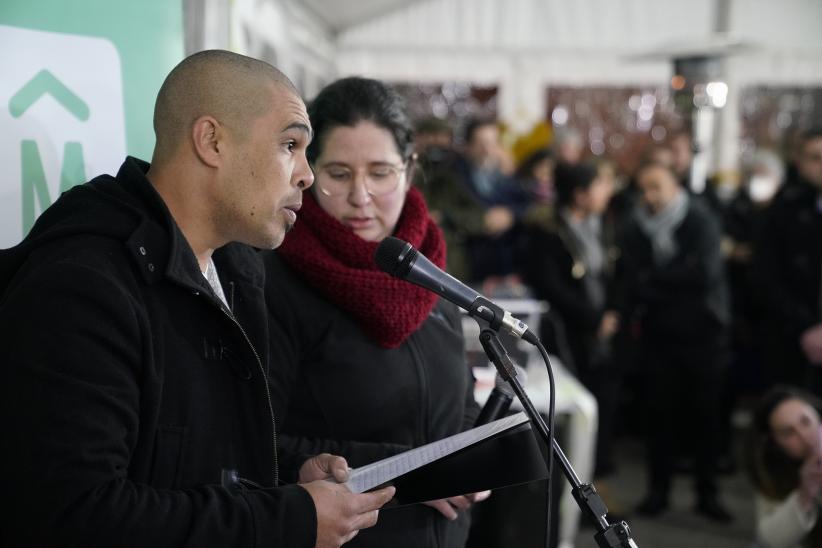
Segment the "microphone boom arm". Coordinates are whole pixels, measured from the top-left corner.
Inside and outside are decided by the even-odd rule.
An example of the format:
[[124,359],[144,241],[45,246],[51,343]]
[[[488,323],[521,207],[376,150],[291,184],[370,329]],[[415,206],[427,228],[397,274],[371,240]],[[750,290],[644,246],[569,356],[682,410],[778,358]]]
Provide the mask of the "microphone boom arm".
[[[631,536],[629,525],[624,521],[610,525],[606,517],[607,507],[592,484],[583,484],[540,414],[534,406],[517,378],[515,367],[499,339],[494,329],[483,329],[480,334],[480,342],[488,357],[494,364],[500,376],[508,382],[543,440],[549,448],[549,459],[551,454],[560,465],[565,476],[572,488],[572,495],[583,513],[592,518],[598,528],[594,538],[600,548],[639,548]],[[537,345],[549,370],[551,366],[546,352],[541,343],[537,340]],[[549,472],[551,467],[549,462]]]

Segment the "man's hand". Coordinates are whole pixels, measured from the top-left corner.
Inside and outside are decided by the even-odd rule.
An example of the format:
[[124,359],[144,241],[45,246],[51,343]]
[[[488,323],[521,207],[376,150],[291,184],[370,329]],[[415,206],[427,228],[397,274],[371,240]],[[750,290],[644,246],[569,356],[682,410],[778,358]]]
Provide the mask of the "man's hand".
[[822,364],[822,324],[818,324],[803,332],[800,338],[800,344],[803,351],[809,362],[813,364]]
[[452,521],[457,519],[458,515],[458,510],[464,510],[470,508],[473,504],[487,499],[490,495],[492,491],[483,491],[477,493],[424,502],[424,504],[433,508],[440,512],[443,516]]
[[799,495],[800,503],[805,510],[810,510],[818,499],[822,490],[822,458],[819,453],[815,453],[807,458],[800,469],[799,474],[800,483],[799,486]]
[[378,518],[378,510],[394,496],[395,487],[388,487],[368,493],[354,494],[349,491],[346,486],[325,480],[318,480],[301,485],[312,496],[317,514],[317,535],[316,548],[336,548],[349,541],[362,529],[375,525]]
[[[349,469],[346,460],[342,457],[324,453],[304,461],[299,471],[299,481],[301,486],[307,490],[313,499],[317,514],[317,548],[336,548],[352,539],[361,529],[373,526],[377,521],[379,509],[393,497],[395,488],[391,487],[364,494],[353,494],[342,483],[348,480]],[[327,480],[334,478],[337,484]]]
[[307,459],[300,468],[298,483],[306,483],[331,477],[339,483],[347,482],[349,469],[346,460],[342,457],[325,453]]

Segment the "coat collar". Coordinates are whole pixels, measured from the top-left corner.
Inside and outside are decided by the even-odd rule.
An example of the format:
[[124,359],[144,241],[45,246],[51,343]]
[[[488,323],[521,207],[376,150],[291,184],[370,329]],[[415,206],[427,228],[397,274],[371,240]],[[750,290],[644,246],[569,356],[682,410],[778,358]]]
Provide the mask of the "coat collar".
[[167,279],[194,291],[203,290],[203,283],[196,257],[160,195],[146,177],[150,165],[146,162],[129,156],[122,165],[115,179],[117,183],[126,194],[126,199],[134,208],[137,215],[137,222],[125,241],[127,252],[137,265],[139,273],[147,283],[152,284]]
[[[136,198],[142,206],[142,213],[136,227],[127,238],[126,245],[129,254],[136,263],[141,274],[147,283],[154,283],[166,279],[193,291],[211,292],[200,270],[193,251],[162,198],[144,174],[148,173],[149,163],[128,156],[116,178],[126,192]],[[214,253],[214,260],[222,279],[240,280],[258,287],[263,285],[263,269],[255,251],[249,246],[242,244],[228,244]]]

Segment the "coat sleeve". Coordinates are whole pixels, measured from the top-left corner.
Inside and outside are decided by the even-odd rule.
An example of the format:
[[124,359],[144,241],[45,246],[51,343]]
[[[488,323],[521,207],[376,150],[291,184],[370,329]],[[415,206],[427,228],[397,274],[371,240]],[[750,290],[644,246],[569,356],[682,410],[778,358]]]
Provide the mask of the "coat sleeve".
[[310,495],[300,487],[233,492],[216,485],[201,485],[186,489],[158,489],[132,480],[128,470],[140,431],[141,418],[155,411],[140,387],[152,380],[141,357],[150,345],[145,319],[119,280],[79,262],[66,261],[30,267],[7,292],[0,308],[0,359],[5,375],[0,390],[0,421],[4,438],[0,466],[4,479],[2,544],[8,546],[126,546],[155,548],[189,546],[315,546],[316,516]]
[[765,548],[793,548],[799,545],[806,536],[815,526],[818,516],[818,511],[815,506],[811,512],[806,512],[799,506],[798,494],[795,490],[783,501],[776,502],[766,499],[758,494],[756,498],[756,509],[757,517],[756,538]]

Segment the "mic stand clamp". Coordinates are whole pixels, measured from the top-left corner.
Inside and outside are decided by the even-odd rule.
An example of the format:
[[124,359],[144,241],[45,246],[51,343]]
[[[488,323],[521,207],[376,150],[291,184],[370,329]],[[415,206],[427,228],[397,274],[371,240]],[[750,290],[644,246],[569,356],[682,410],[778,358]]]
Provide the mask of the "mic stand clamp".
[[485,328],[480,332],[480,343],[502,378],[509,383],[529,417],[547,446],[553,449],[554,458],[559,463],[566,478],[571,485],[573,497],[582,511],[593,519],[597,528],[594,538],[599,548],[639,548],[631,536],[629,525],[624,521],[612,524],[607,521],[607,507],[591,483],[582,484],[579,478],[556,440],[550,434],[548,427],[519,382],[514,365],[494,330]]

